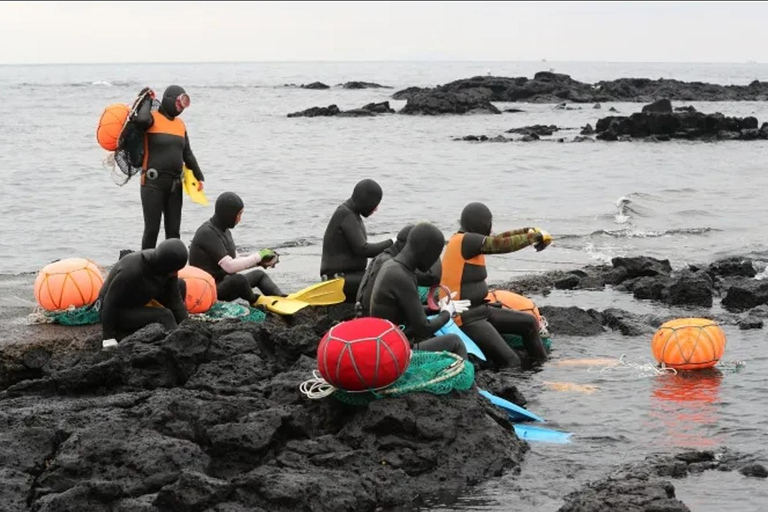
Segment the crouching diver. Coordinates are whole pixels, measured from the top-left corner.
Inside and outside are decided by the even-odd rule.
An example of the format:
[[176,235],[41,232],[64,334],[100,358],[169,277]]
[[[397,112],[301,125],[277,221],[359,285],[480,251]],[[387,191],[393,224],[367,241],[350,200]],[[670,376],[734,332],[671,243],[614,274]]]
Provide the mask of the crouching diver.
[[103,331],[104,347],[113,346],[117,341],[147,325],[159,322],[166,330],[173,330],[188,316],[183,297],[187,292],[182,280],[178,279],[177,272],[186,265],[188,253],[183,243],[177,239],[163,241],[157,248],[132,253],[125,256],[112,268],[101,290],[97,304],[100,314]]
[[466,310],[470,301],[442,299],[440,303],[440,313],[432,319],[428,319],[418,293],[416,271],[427,272],[439,259],[445,243],[444,235],[433,225],[421,222],[411,229],[405,247],[391,260],[384,263],[373,285],[371,301],[371,316],[386,319],[397,325],[405,325],[405,334],[414,344],[414,349],[434,351],[449,351],[466,359],[467,353],[465,346],[459,337],[453,334],[433,337],[435,332],[442,327],[452,318]]
[[180,238],[180,229],[182,209],[182,172],[184,164],[191,170],[199,183],[198,188],[202,190],[204,177],[191,148],[185,124],[179,117],[190,104],[190,98],[182,87],[172,84],[165,90],[158,112],[151,111],[152,101],[149,95],[139,107],[135,122],[137,126],[146,130],[141,180],[141,197],[144,220],[144,231],[142,241],[142,250],[155,247],[159,233],[161,218],[164,218],[166,239]]
[[[414,225],[407,225],[398,233],[395,243],[373,259],[367,267],[358,290],[355,308],[358,316],[370,316],[370,308],[373,285],[383,264],[398,255],[406,245],[408,236]],[[428,272],[422,272],[416,269],[417,286],[433,287],[439,284],[441,277],[441,263],[439,258]]]
[[259,297],[252,289],[257,288],[266,295],[284,296],[285,295],[263,270],[257,269],[244,274],[238,272],[258,266],[266,268],[274,266],[277,262],[277,254],[269,249],[263,249],[257,253],[245,256],[238,256],[231,231],[240,221],[244,208],[243,200],[234,192],[225,192],[216,199],[214,216],[198,228],[190,247],[190,265],[200,268],[213,276],[217,284],[217,296],[219,300],[230,301],[240,298],[255,306]]
[[373,180],[365,179],[356,184],[351,197],[337,208],[330,220],[324,235],[320,273],[323,281],[343,276],[345,280],[344,291],[346,303],[355,303],[358,290],[369,259],[378,255],[394,243],[394,239],[373,244],[367,242],[367,235],[362,217],[368,217],[375,212],[382,198],[383,192],[378,183]]
[[500,366],[518,367],[521,363],[517,355],[500,334],[516,334],[522,337],[526,351],[533,360],[546,361],[547,355],[539,334],[538,322],[532,315],[511,310],[490,307],[485,299],[489,291],[486,280],[485,254],[499,254],[517,251],[533,244],[537,250],[542,250],[551,243],[551,236],[535,228],[524,228],[491,236],[492,215],[487,206],[481,203],[469,203],[462,212],[459,232],[452,236],[448,243],[442,262],[443,269],[441,283],[457,294],[457,298],[470,301],[472,306],[455,321],[463,330],[481,349],[488,358]]

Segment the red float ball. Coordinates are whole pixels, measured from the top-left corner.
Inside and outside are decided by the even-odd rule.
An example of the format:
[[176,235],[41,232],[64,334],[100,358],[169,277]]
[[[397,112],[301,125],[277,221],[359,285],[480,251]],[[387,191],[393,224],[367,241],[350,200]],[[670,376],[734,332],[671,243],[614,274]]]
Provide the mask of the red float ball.
[[393,384],[405,371],[411,359],[411,349],[409,341],[398,327],[386,320],[377,318],[367,317],[344,322],[331,328],[321,340],[317,351],[318,368],[324,379],[333,386],[348,391],[364,391],[381,389]]

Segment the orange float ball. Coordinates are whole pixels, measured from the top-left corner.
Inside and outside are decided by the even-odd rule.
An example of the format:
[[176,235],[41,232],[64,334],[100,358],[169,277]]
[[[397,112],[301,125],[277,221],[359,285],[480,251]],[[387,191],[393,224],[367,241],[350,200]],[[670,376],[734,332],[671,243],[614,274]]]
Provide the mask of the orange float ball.
[[185,302],[188,312],[196,314],[206,312],[214,305],[217,300],[217,293],[215,280],[210,274],[199,268],[187,265],[178,272],[178,277],[186,282],[186,293]]
[[89,305],[96,301],[104,281],[102,274],[97,265],[88,259],[80,258],[69,258],[46,265],[39,273],[34,284],[34,293],[39,306],[48,311],[56,311],[65,310],[71,307],[77,308]]
[[651,342],[651,349],[656,360],[667,367],[679,370],[692,370],[710,368],[716,365],[724,354],[726,343],[726,336],[720,327],[712,320],[700,318],[681,318],[664,323],[655,334]]
[[124,104],[112,104],[107,107],[102,114],[97,129],[96,137],[98,142],[101,147],[108,151],[114,151],[117,149],[120,136],[130,111],[128,106]]
[[492,303],[501,303],[503,308],[515,310],[528,313],[536,317],[537,321],[540,321],[541,315],[535,303],[530,299],[524,296],[505,290],[491,290],[485,299]]

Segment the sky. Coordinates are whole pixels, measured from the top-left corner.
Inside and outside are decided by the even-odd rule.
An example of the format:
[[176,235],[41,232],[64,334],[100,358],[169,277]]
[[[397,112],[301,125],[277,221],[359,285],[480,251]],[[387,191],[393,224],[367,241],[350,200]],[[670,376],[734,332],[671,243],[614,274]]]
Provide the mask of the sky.
[[768,3],[744,2],[277,2],[12,2],[0,2],[0,64],[163,62],[439,60],[516,61],[523,60],[641,62],[768,62]]

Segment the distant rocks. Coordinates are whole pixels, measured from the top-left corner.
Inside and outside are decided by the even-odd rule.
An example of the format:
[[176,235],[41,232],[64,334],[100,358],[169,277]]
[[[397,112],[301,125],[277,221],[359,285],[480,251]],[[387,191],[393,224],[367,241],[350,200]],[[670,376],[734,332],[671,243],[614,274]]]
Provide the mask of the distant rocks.
[[580,135],[591,135],[595,134],[595,131],[591,124],[586,124],[582,129],[580,133]]
[[295,112],[287,115],[289,118],[304,117],[372,117],[381,114],[385,114],[396,113],[389,105],[389,101],[377,103],[370,103],[360,108],[346,111],[340,110],[338,106],[334,104],[326,107],[313,107],[299,112]]
[[347,89],[351,89],[355,90],[362,89],[392,89],[392,86],[385,86],[380,84],[368,82],[358,81],[350,81],[352,82],[347,82],[342,85],[342,88]]
[[500,114],[500,110],[490,102],[489,95],[484,91],[473,90],[461,91],[430,90],[425,92],[418,92],[410,95],[405,106],[399,114],[414,115],[474,114]]
[[514,108],[508,108],[503,110],[503,113],[521,113],[525,112],[525,110]]
[[506,131],[506,133],[529,135],[534,134],[540,137],[543,136],[549,136],[553,135],[557,131],[561,129],[554,125],[533,125],[518,128],[514,128]]
[[327,85],[321,82],[312,82],[314,83],[307,84],[303,84],[299,87],[303,89],[318,90],[323,90],[330,89],[330,86]]
[[643,139],[651,138],[655,141],[667,141],[675,139],[690,140],[745,140],[768,139],[768,122],[759,129],[756,117],[727,117],[720,113],[710,114],[701,113],[693,109],[678,110],[673,112],[671,101],[664,99],[644,106],[641,113],[635,113],[629,116],[610,116],[598,120],[596,127],[598,139],[608,141]]

